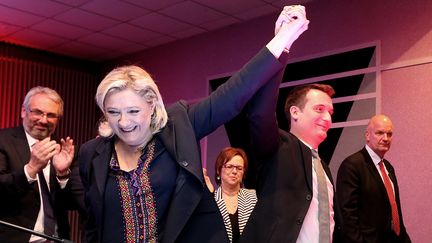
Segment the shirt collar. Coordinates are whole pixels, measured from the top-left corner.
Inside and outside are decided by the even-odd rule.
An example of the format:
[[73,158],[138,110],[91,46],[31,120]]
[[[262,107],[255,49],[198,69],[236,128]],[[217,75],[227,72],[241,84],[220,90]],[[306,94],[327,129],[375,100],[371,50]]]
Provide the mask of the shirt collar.
[[40,141],[34,138],[24,129],[28,144],[30,148],[37,142]]
[[372,159],[375,165],[379,165],[377,164],[383,160],[383,158],[381,158],[367,145],[365,145],[365,147],[368,153]]
[[315,148],[311,148],[313,147],[311,146],[307,143],[302,140],[303,139],[298,138],[302,143],[306,145],[309,149],[318,151],[318,148],[314,149]]

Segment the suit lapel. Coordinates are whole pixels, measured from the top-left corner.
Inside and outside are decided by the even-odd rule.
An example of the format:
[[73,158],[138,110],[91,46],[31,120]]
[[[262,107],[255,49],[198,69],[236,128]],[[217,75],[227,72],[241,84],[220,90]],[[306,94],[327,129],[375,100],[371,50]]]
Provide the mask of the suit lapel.
[[383,160],[386,168],[388,172],[388,173],[390,179],[395,186],[396,182],[396,178],[395,173],[392,167],[386,159]]
[[26,164],[27,164],[30,157],[30,149],[28,143],[23,126],[20,126],[15,129],[13,136],[12,142],[16,150],[16,154],[18,155],[20,163],[24,166]]
[[393,168],[390,164],[386,159],[384,159],[384,163],[386,168],[388,172],[388,175],[390,179],[393,184],[394,193],[398,204],[399,204],[399,193],[397,183],[395,172]]
[[[201,182],[203,177],[199,154],[199,148],[195,141],[191,141],[190,138],[195,138],[193,131],[189,126],[176,126],[170,119],[166,126],[158,135],[167,150],[171,156],[173,156],[177,163],[184,169],[188,171],[193,175]],[[198,149],[198,153],[192,152]]]
[[321,163],[326,174],[334,188],[334,184],[330,169],[326,162],[322,160],[321,159]]
[[[366,148],[363,148],[361,151],[365,159],[363,160],[366,162],[367,166],[366,166],[372,176],[374,183],[378,187],[382,194],[383,195],[387,195],[387,191],[386,190],[382,179],[375,165]],[[388,201],[388,197],[383,197],[387,199]]]
[[[194,151],[199,148],[195,141],[191,141],[190,139],[195,137],[192,130],[185,124],[177,126],[170,120],[169,120],[165,128],[159,133],[157,135],[166,148],[168,153],[171,155],[181,168],[177,177],[175,191],[171,203],[167,218],[166,226],[166,230],[164,238],[164,242],[174,242],[189,219],[200,201],[204,190],[203,178],[201,165],[199,156]],[[198,183],[193,183],[194,179]],[[182,119],[178,116],[174,116],[177,118]]]
[[301,158],[297,158],[303,163],[304,172],[308,187],[311,193],[313,191],[312,176],[312,157],[311,150],[302,142],[296,137],[295,136],[291,134],[294,137],[298,144],[298,149],[300,150]]
[[105,186],[108,174],[109,161],[110,161],[112,154],[112,146],[113,138],[109,139],[106,139],[96,147],[96,154],[93,160],[92,161],[93,169],[94,167],[93,173],[94,173],[97,186],[99,193],[100,198],[102,199],[104,194]]

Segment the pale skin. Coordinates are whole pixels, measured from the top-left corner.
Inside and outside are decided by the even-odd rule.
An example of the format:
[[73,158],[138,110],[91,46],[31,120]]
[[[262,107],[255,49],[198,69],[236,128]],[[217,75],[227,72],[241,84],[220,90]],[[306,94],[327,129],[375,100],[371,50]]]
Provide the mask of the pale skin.
[[310,89],[306,95],[306,102],[303,108],[295,106],[290,106],[291,122],[291,127],[290,132],[311,146],[316,149],[321,142],[326,138],[327,132],[330,128],[332,124],[332,119],[331,117],[334,111],[331,97],[324,92],[316,89]]
[[117,136],[115,143],[115,148],[120,168],[125,171],[133,171],[137,166],[139,158],[141,155],[141,148],[145,147],[152,137],[152,133],[150,129],[151,117],[154,111],[154,106],[148,102],[142,97],[137,94],[131,89],[126,89],[114,92],[108,94],[104,101],[105,111],[105,116],[110,126]]
[[[244,169],[236,169],[240,167],[244,168],[244,161],[242,157],[238,155],[236,155],[229,160],[229,161],[224,164],[224,166],[237,166],[230,169],[228,168],[222,167],[219,175],[221,179],[222,198],[224,199],[225,205],[227,210],[230,214],[234,214],[237,209],[238,203],[238,194],[241,188],[241,184],[243,177],[244,173]],[[214,192],[214,188],[208,175],[207,174],[207,169],[203,168],[205,182],[208,188],[212,192]]]
[[279,58],[283,51],[289,51],[292,45],[295,41],[302,33],[308,29],[308,25],[310,21],[306,17],[306,12],[304,6],[298,5],[294,5],[290,6],[285,6],[283,10],[277,20],[275,24],[275,36],[266,46],[269,50],[275,57]]
[[[44,94],[37,94],[30,99],[28,111],[24,106],[21,111],[21,116],[23,120],[23,125],[26,130],[33,138],[40,140],[33,145],[29,162],[25,168],[28,174],[32,178],[36,178],[36,174],[47,166],[49,160],[51,160],[57,175],[61,176],[67,174],[70,166],[73,160],[75,148],[74,147],[73,140],[69,137],[61,140],[60,145],[55,141],[50,139],[50,137],[55,130],[59,120],[59,118],[48,118],[46,114],[50,113],[58,115],[59,111],[59,105],[50,99]],[[37,110],[41,111],[45,114],[40,117],[33,115],[29,110]]]
[[369,122],[365,134],[366,142],[369,147],[381,158],[383,158],[385,154],[389,151],[391,145],[393,132],[393,125],[391,121],[387,116],[383,115],[377,115],[372,117]]
[[[238,204],[238,194],[240,190],[243,177],[244,173],[244,169],[240,170],[235,167],[231,169],[226,168],[222,167],[220,174],[221,179],[222,197],[224,200],[227,211],[231,214],[233,214],[236,212]],[[226,166],[232,165],[237,166],[244,168],[244,161],[242,157],[238,155],[236,155],[229,160],[229,161],[225,163],[225,167]]]
[[214,191],[215,190],[213,185],[208,175],[207,170],[206,168],[203,168],[203,173],[205,181],[206,184],[209,190],[209,191],[213,193]]

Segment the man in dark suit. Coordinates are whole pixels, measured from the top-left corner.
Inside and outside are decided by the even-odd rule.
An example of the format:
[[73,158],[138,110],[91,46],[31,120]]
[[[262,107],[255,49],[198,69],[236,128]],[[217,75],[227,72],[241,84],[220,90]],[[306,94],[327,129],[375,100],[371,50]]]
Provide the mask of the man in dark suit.
[[[280,243],[301,242],[305,243],[332,242],[339,222],[336,216],[339,216],[334,203],[334,192],[331,173],[328,166],[319,159],[316,152],[319,144],[326,138],[328,130],[332,123],[333,106],[331,97],[334,93],[333,87],[327,85],[311,84],[294,88],[288,96],[285,105],[285,113],[290,124],[290,133],[279,130],[275,114],[280,82],[269,82],[256,93],[249,103],[247,113],[252,149],[251,160],[256,162],[257,176],[251,173],[247,176],[256,176],[258,201],[240,239],[243,243],[260,243],[265,242]],[[284,8],[285,13],[279,17],[279,21],[283,23],[306,18],[306,13],[304,7],[296,5]],[[277,79],[281,80],[282,71]],[[285,50],[289,50],[291,46],[287,46]],[[315,154],[313,159],[313,149]]]
[[[269,83],[258,92],[250,104],[248,115],[255,159],[259,163],[257,192],[258,202],[249,220],[242,238],[241,242],[272,242],[277,243],[300,242],[307,243],[336,241],[339,221],[339,214],[335,205],[334,192],[332,178],[328,166],[319,159],[314,161],[312,153],[325,138],[332,123],[333,106],[331,96],[335,93],[331,86],[319,84],[312,84],[296,87],[289,94],[285,104],[285,112],[291,127],[289,133],[278,129],[275,114],[274,115],[277,99],[278,84]],[[319,198],[319,178],[324,179],[321,196],[327,195],[327,200]],[[326,215],[328,223],[320,225],[322,215]],[[319,166],[325,170],[319,175]]]
[[404,225],[401,210],[398,185],[394,169],[392,165],[384,157],[390,148],[392,140],[393,130],[393,126],[391,121],[386,115],[378,115],[371,118],[369,122],[365,133],[366,143],[365,147],[361,150],[347,157],[342,163],[339,169],[337,179],[337,196],[343,217],[343,234],[344,242],[369,242],[386,243],[411,242]]
[[[71,172],[70,168],[74,155],[74,149],[73,140],[68,137],[59,141],[54,140],[52,136],[63,113],[63,101],[56,91],[49,88],[37,86],[31,89],[27,94],[24,100],[21,111],[22,126],[0,130],[0,194],[2,198],[0,202],[0,220],[51,235],[57,235],[62,238],[69,238],[69,227],[65,207],[70,204],[72,181],[76,183],[76,179],[70,179]],[[13,229],[0,226],[0,242],[42,242],[43,238]]]

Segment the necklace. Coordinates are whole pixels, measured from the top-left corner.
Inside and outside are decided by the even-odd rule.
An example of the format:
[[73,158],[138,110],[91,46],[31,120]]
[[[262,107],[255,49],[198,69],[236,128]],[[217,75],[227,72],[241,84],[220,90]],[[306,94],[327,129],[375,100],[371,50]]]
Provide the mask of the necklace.
[[225,192],[222,188],[222,196],[225,203],[226,208],[229,214],[233,214],[236,212],[238,204],[238,191],[236,192],[231,192],[229,193]]

